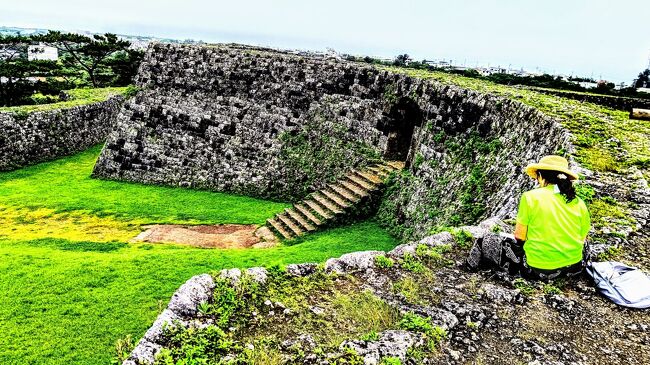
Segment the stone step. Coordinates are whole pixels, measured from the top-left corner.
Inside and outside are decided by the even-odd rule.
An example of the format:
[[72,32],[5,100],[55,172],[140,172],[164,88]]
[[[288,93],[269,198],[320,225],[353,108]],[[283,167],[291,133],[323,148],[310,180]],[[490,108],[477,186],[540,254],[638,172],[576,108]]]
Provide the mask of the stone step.
[[349,202],[345,199],[337,194],[327,190],[323,189],[319,193],[325,196],[331,201],[335,203],[340,207],[345,209],[346,208],[350,207],[351,203]]
[[306,200],[303,202],[319,215],[325,219],[326,220],[330,219],[334,216],[333,215],[327,212],[327,209],[323,207],[316,202],[311,200]]
[[341,180],[339,184],[349,191],[353,192],[355,195],[360,197],[364,197],[369,195],[367,191],[367,190],[356,184],[347,180]]
[[278,222],[275,218],[273,219],[268,219],[267,222],[271,227],[286,239],[290,239],[294,236],[286,230],[282,225],[280,222]]
[[312,193],[312,198],[322,206],[326,208],[330,211],[336,214],[340,214],[344,212],[333,202],[329,201],[329,199],[318,193],[314,193],[313,195]]
[[361,199],[353,193],[355,192],[352,192],[344,187],[339,185],[329,184],[328,187],[329,187],[331,191],[335,192],[340,196],[344,198],[348,201],[354,203],[358,202]]
[[368,170],[383,179],[389,176],[390,172],[379,167],[373,166],[369,167],[368,166]]
[[400,170],[400,169],[392,165],[390,165],[386,163],[379,165],[383,170],[388,172],[392,172]]
[[294,208],[298,211],[310,221],[316,225],[319,226],[323,224],[323,222],[310,212],[308,208],[300,204],[296,204],[295,203]]
[[365,190],[367,191],[371,191],[375,190],[375,186],[366,180],[361,177],[354,175],[356,174],[351,174],[346,176],[347,179],[353,183],[359,186]]
[[394,167],[387,164],[379,164],[381,165],[376,165],[378,168],[384,171],[388,172],[392,172],[396,170]]
[[352,171],[358,176],[373,184],[374,185],[378,185],[382,183],[382,179],[377,176],[373,174],[368,173],[356,170]]
[[328,220],[332,219],[335,215],[342,214],[350,207],[361,202],[361,198],[369,196],[372,192],[378,190],[390,173],[404,168],[404,163],[400,161],[390,161],[383,164],[372,165],[363,170],[352,170],[343,178],[333,184],[328,184],[326,188],[312,194],[303,201],[277,215],[272,219],[267,220],[267,225],[287,240],[316,230]]
[[285,212],[295,221],[299,223],[302,227],[308,231],[313,231],[317,229],[314,226],[307,222],[308,219],[304,219],[306,218],[302,216],[302,214],[292,208],[288,208],[290,209],[285,209]]
[[299,227],[290,217],[285,215],[286,214],[280,214],[276,215],[276,219],[278,219],[286,226],[291,230],[291,232],[297,236],[300,236],[304,234],[304,230]]
[[402,161],[387,161],[385,165],[390,167],[394,169],[395,170],[403,170],[405,166],[405,163]]

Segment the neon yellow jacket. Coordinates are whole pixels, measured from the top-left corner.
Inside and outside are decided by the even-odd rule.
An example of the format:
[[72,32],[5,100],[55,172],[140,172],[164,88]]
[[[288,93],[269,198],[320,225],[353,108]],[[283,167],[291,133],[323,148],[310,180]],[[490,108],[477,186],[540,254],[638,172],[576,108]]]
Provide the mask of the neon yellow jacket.
[[550,270],[567,266],[577,263],[582,260],[582,254],[584,241],[591,227],[588,209],[582,199],[577,198],[567,204],[564,197],[560,194],[556,185],[550,185],[545,187],[532,190],[524,193],[521,198],[516,220],[520,224],[528,226],[527,237],[524,248],[528,265],[535,268]]

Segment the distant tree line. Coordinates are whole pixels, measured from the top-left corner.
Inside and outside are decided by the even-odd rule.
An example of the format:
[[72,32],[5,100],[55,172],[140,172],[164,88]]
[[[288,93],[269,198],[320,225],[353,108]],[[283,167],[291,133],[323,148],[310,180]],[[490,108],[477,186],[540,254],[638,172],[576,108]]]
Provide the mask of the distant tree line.
[[[0,35],[0,106],[7,106],[53,102],[58,100],[58,96],[62,90],[84,87],[126,86],[132,82],[143,56],[143,51],[130,49],[131,42],[117,38],[115,34],[108,33],[101,35],[87,36],[78,34],[49,31],[48,33],[25,36],[19,35]],[[29,45],[51,46],[58,50],[58,60],[28,60]]]
[[650,69],[645,69],[647,70],[642,71],[634,81],[634,87],[639,88],[646,88],[650,87]]
[[410,68],[415,69],[433,70],[462,75],[468,77],[490,81],[498,84],[509,85],[520,85],[570,91],[598,93],[608,95],[643,98],[650,99],[650,94],[647,93],[637,92],[636,88],[643,87],[650,87],[650,70],[646,70],[640,73],[637,79],[634,80],[632,86],[615,90],[615,83],[607,82],[597,82],[595,88],[586,88],[575,82],[596,82],[595,80],[581,77],[569,77],[567,81],[558,76],[546,74],[531,76],[522,76],[505,73],[495,73],[484,76],[474,69],[458,70],[454,69],[437,67],[427,64],[425,60],[421,61],[415,61],[407,54],[399,54],[391,61],[386,61],[366,56],[362,58],[352,56],[348,57],[348,60],[377,64]]

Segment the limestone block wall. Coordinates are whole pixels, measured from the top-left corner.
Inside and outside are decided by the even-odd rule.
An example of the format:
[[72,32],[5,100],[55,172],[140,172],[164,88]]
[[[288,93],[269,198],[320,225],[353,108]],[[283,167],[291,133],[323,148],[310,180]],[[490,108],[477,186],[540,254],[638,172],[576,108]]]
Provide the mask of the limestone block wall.
[[362,165],[378,157],[407,161],[407,172],[396,177],[381,206],[379,216],[384,223],[407,236],[421,235],[442,224],[470,224],[489,216],[507,217],[515,210],[518,196],[533,185],[522,172],[525,165],[546,154],[570,152],[569,135],[552,119],[516,101],[378,69],[367,65],[236,46],[204,46],[154,45],[147,52],[136,81],[142,92],[123,107],[94,171],[97,177],[225,191],[290,201],[299,200],[307,193],[338,177],[350,168]]
[[388,140],[380,101],[368,95],[380,95],[382,82],[375,82],[381,72],[327,59],[310,59],[284,53],[254,50],[228,46],[210,47],[180,46],[156,44],[149,49],[137,77],[137,85],[143,90],[122,109],[116,121],[117,127],[110,135],[93,174],[98,177],[232,192],[282,200],[299,199],[307,192],[335,179],[352,167],[360,166],[381,155]]
[[414,95],[423,112],[423,123],[416,128],[409,153],[409,168],[401,175],[396,177],[387,191],[379,213],[380,219],[405,239],[417,238],[431,233],[438,226],[472,224],[488,217],[513,218],[522,192],[531,189],[535,183],[523,173],[524,166],[548,154],[570,154],[572,150],[570,134],[553,119],[530,107],[516,101],[454,87],[430,83],[423,85],[397,83],[397,93],[405,95]]
[[123,96],[114,96],[106,101],[69,108],[29,113],[26,117],[7,112],[0,112],[0,171],[12,170],[20,167],[82,151],[105,140],[112,127],[114,118],[117,114],[124,100]]

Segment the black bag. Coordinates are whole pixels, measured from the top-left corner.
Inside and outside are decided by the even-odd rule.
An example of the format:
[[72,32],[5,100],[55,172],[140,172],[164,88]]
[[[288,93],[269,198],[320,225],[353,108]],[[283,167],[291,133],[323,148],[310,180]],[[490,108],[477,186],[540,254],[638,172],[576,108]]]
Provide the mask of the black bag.
[[472,248],[466,261],[469,268],[474,271],[481,269],[493,269],[510,273],[515,274],[519,272],[522,266],[524,253],[522,245],[511,235],[502,233],[498,234],[493,233],[489,233],[484,236],[476,240]]

